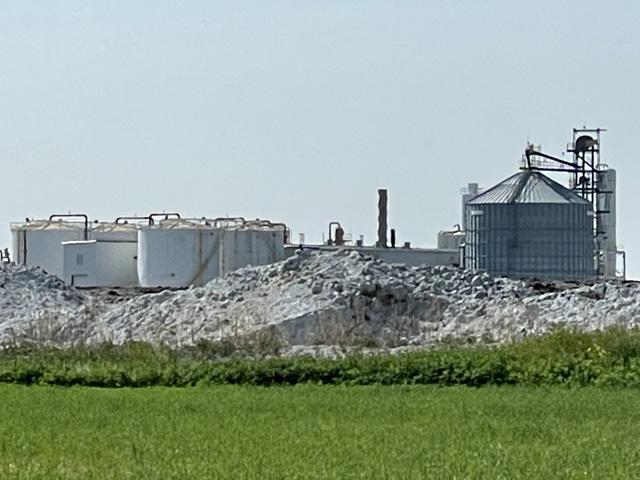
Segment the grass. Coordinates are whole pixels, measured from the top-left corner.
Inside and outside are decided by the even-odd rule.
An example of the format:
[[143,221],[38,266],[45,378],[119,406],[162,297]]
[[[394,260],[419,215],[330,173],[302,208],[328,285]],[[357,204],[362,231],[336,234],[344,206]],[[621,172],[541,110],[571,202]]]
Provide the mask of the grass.
[[445,479],[640,478],[640,451],[635,440],[640,437],[640,397],[636,391],[601,388],[515,387],[485,388],[405,386],[334,387],[306,385],[268,388],[240,386],[177,389],[173,388],[107,389],[1,385],[2,419],[0,423],[0,478],[114,478],[217,478],[224,479],[337,478],[393,479],[424,478]]

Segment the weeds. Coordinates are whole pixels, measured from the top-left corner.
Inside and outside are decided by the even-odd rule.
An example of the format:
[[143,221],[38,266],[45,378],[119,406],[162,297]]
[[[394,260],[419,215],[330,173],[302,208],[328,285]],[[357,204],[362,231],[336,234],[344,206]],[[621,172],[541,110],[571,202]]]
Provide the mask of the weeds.
[[[518,343],[492,347],[484,346],[442,346],[434,350],[393,355],[351,355],[337,359],[318,359],[309,357],[281,358],[282,340],[275,330],[266,329],[260,334],[237,343],[227,340],[219,342],[200,341],[195,346],[176,349],[136,342],[118,346],[110,344],[62,349],[50,347],[11,347],[0,351],[0,382],[25,384],[86,385],[107,387],[138,386],[183,386],[201,384],[289,385],[302,383],[363,385],[380,384],[414,384],[483,386],[488,385],[543,385],[640,387],[640,331],[609,330],[602,332],[587,333],[559,330],[542,337],[530,338]],[[362,345],[374,346],[363,336]]]

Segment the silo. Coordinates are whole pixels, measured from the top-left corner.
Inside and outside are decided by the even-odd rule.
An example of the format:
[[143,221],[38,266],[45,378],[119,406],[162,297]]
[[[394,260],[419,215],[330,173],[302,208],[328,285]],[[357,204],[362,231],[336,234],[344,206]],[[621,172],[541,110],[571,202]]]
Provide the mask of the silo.
[[472,269],[486,271],[494,275],[521,277],[533,277],[549,279],[580,279],[594,276],[593,208],[589,202],[538,171],[525,170],[516,174],[468,201],[465,210],[467,228],[465,255],[465,266]]

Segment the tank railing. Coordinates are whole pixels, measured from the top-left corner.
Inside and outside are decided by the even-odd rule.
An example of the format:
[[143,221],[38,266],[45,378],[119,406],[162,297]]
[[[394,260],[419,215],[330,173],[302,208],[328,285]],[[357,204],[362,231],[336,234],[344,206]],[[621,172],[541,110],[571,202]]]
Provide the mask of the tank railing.
[[150,216],[120,216],[122,217],[117,217],[115,220],[115,224],[127,224],[131,221],[135,222],[144,220],[147,221],[148,225],[153,225],[154,221],[152,217]]
[[[181,215],[179,213],[173,212],[169,212],[171,213],[153,213],[149,214],[149,218],[153,221],[155,217],[161,217],[160,220],[167,220],[170,218],[181,219]],[[151,223],[152,224],[156,222]]]
[[54,221],[55,219],[72,218],[82,218],[84,222],[84,240],[88,240],[89,222],[89,217],[85,214],[54,214],[49,217],[49,221]]

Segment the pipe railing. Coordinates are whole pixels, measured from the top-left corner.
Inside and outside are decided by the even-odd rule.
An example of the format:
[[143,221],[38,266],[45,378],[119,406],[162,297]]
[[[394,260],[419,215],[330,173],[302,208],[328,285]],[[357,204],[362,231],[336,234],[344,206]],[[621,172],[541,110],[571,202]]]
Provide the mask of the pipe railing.
[[71,218],[82,218],[84,223],[84,240],[88,240],[89,222],[89,217],[85,214],[54,214],[49,217],[49,221],[54,221],[54,219]]
[[149,215],[150,216],[125,216],[117,217],[115,220],[115,224],[128,224],[130,220],[131,221],[137,221],[146,220],[150,226],[154,224],[154,222],[153,218]]

